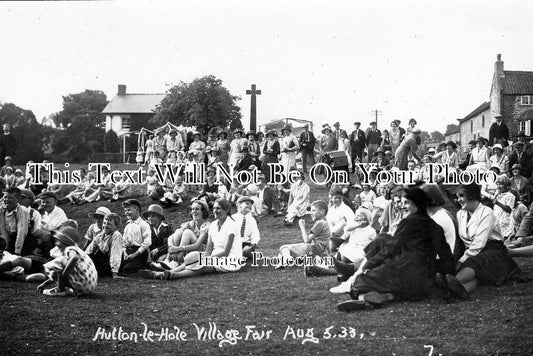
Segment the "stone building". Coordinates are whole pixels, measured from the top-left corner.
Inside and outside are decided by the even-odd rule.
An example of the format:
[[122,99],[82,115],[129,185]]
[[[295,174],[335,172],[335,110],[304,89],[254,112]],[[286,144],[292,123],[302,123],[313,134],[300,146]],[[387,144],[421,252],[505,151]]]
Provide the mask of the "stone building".
[[504,123],[508,126],[511,140],[515,140],[519,131],[523,131],[528,138],[532,135],[531,128],[533,120],[533,71],[512,71],[504,70],[504,63],[501,59],[501,55],[498,54],[490,93],[491,115],[493,118],[501,115]]
[[459,122],[459,126],[460,146],[464,148],[466,147],[469,141],[474,140],[479,137],[488,138],[489,131],[491,123],[490,102],[484,102],[473,111],[463,118],[458,120]]

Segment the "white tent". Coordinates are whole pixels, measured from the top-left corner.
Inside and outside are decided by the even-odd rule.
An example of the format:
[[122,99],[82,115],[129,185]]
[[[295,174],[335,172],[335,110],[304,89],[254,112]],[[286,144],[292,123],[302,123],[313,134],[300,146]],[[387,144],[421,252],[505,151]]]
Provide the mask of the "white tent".
[[292,132],[295,136],[299,136],[300,133],[304,131],[304,126],[309,125],[309,130],[313,132],[313,122],[308,120],[291,118],[285,118],[273,120],[263,125],[259,126],[260,131],[267,132],[271,130],[277,130],[280,134],[282,128],[287,125],[291,126]]

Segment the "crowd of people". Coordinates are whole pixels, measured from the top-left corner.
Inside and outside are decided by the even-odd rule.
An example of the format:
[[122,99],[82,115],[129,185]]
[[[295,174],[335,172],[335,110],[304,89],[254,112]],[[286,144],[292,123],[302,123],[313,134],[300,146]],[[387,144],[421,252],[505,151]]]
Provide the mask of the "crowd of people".
[[[41,283],[37,289],[49,296],[94,294],[98,277],[136,277],[171,280],[211,273],[237,272],[260,247],[261,238],[269,232],[259,230],[260,222],[268,216],[283,218],[288,230],[299,226],[302,242],[280,245],[275,268],[293,266],[295,260],[303,256],[322,257],[303,267],[306,276],[334,275],[341,283],[329,291],[333,293],[349,293],[353,299],[338,305],[339,310],[350,311],[380,306],[395,299],[417,300],[428,297],[434,288],[440,288],[444,293],[465,299],[482,283],[501,284],[520,272],[512,257],[533,255],[533,206],[531,199],[532,146],[521,133],[516,142],[506,145],[498,137],[487,140],[481,137],[470,143],[465,157],[454,142],[445,142],[434,151],[421,152],[420,129],[412,118],[407,129],[401,128],[399,120],[392,121],[390,130],[379,131],[375,122],[364,132],[357,121],[350,135],[337,124],[323,126],[322,135],[316,138],[307,126],[297,138],[289,126],[282,127],[280,139],[275,129],[264,134],[235,130],[231,142],[226,131],[212,131],[204,143],[199,132],[192,132],[188,141],[174,130],[158,132],[139,153],[139,164],[148,166],[145,193],[154,201],[147,207],[134,197],[127,180],[114,184],[107,169],[103,170],[103,181],[96,184],[94,172],[82,172],[83,182],[66,192],[65,185],[33,184],[31,171],[27,171],[22,180],[12,183],[9,158],[1,169],[5,183],[3,205],[0,209],[0,274],[5,278]],[[333,163],[330,152],[344,151],[345,169],[350,171],[350,183],[330,185],[327,200],[313,199],[306,175],[315,162]],[[493,185],[467,184],[453,187],[425,182],[428,162],[447,164],[454,170],[492,170],[499,176]],[[185,167],[176,180],[160,182],[156,174],[156,163],[182,163],[186,162],[205,163],[207,180],[202,186],[186,186],[182,177],[189,168]],[[80,204],[85,202],[100,202],[90,217],[94,222],[83,235],[79,230],[76,221],[69,219],[58,203]],[[236,180],[217,184],[215,174],[217,165],[232,165],[238,170],[259,170],[258,183],[242,184]],[[404,170],[416,172],[418,182],[413,186],[378,183],[376,176],[380,170]],[[190,206],[190,220],[181,222],[176,230],[168,223],[165,208],[176,203]],[[278,186],[270,183],[268,163],[281,163],[294,179]],[[126,221],[106,207],[103,201],[121,200]],[[369,179],[365,179],[360,165],[372,164]],[[333,266],[323,263],[325,256],[333,259]],[[314,222],[310,230],[305,222],[308,217]]]

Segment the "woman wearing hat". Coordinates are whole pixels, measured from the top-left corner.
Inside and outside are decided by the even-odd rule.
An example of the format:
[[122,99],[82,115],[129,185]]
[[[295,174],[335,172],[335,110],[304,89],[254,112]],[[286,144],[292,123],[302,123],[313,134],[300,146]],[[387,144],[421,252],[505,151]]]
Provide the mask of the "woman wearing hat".
[[147,141],[145,143],[146,153],[144,158],[144,162],[146,165],[150,164],[152,157],[153,159],[154,149],[154,135],[152,134],[150,134]]
[[[153,141],[153,147],[154,153],[157,152],[159,153],[159,157],[163,162],[166,158],[167,148],[167,138],[166,138],[164,129],[160,128],[157,132],[156,130],[156,136]],[[152,158],[151,156],[150,165],[152,162],[153,156]]]
[[242,257],[242,241],[240,233],[240,228],[230,214],[231,210],[231,204],[226,199],[220,199],[215,202],[213,209],[213,213],[216,220],[211,223],[208,230],[208,240],[205,252],[202,256],[197,252],[191,253],[186,256],[183,264],[173,270],[162,272],[143,271],[142,276],[147,278],[162,279],[178,279],[202,275],[207,273],[224,272],[236,272],[241,268],[241,264],[235,262]]
[[270,181],[270,174],[269,163],[278,163],[278,156],[280,152],[280,145],[277,139],[277,134],[276,130],[271,130],[266,133],[266,140],[263,146],[263,153],[264,155],[261,168],[261,172],[265,175],[266,182],[269,183]]
[[299,148],[298,144],[298,140],[295,135],[292,134],[292,130],[290,125],[285,125],[281,131],[283,136],[280,143],[280,147],[281,155],[280,162],[283,166],[285,172],[289,172],[290,168],[296,166],[296,155]]
[[243,148],[247,146],[248,140],[242,136],[244,132],[242,129],[235,129],[233,135],[234,133],[234,139],[231,141],[229,149],[229,158],[228,163],[229,165],[233,164],[235,167],[244,155]]
[[289,226],[293,225],[295,219],[304,216],[307,212],[307,207],[309,206],[310,188],[308,184],[304,180],[305,178],[304,173],[293,168],[291,171],[295,171],[299,172],[299,176],[293,175],[296,180],[295,182],[291,184],[290,189],[289,198],[286,217],[285,220],[285,224]]
[[527,200],[528,181],[525,177],[521,175],[522,166],[519,164],[514,164],[511,169],[511,190],[518,194],[520,200],[525,201]]
[[401,139],[402,134],[400,130],[399,129],[399,125],[397,120],[395,120],[390,123],[391,129],[389,135],[390,136],[390,140],[391,152],[394,154],[397,148],[399,147]]
[[412,133],[407,134],[399,146],[395,153],[395,158],[396,166],[401,170],[407,170],[408,160],[409,162],[409,156],[412,156],[419,161],[421,161],[417,154],[418,145],[417,141],[417,137],[419,138],[421,133],[420,129],[414,129]]
[[229,143],[227,139],[227,135],[228,136],[226,131],[220,131],[218,134],[218,139],[214,147],[216,149],[219,151],[220,158],[223,163],[227,165],[229,154]]
[[509,255],[503,243],[500,229],[496,222],[496,218],[492,210],[481,203],[480,187],[474,183],[467,185],[461,185],[457,190],[457,200],[461,207],[457,214],[458,229],[459,235],[464,244],[466,249],[463,255],[459,258],[457,268],[458,273],[454,276],[448,273],[445,280],[439,275],[437,279],[439,284],[447,288],[454,294],[462,299],[467,299],[472,291],[476,289],[479,283],[483,282],[496,285],[500,285],[520,270],[514,261]]
[[434,161],[443,164],[447,164],[451,167],[458,168],[459,162],[459,157],[456,151],[457,145],[452,141],[448,141],[445,145],[445,150],[439,152],[433,155],[432,158]]
[[253,161],[253,164],[259,167],[261,167],[261,163],[259,160],[259,158],[261,154],[261,150],[260,145],[257,140],[257,136],[258,135],[251,131],[247,133],[248,143],[248,149]]
[[168,253],[165,259],[160,265],[165,269],[172,269],[177,267],[182,263],[186,254],[192,251],[203,251],[207,242],[207,235],[210,223],[208,220],[209,216],[209,208],[206,202],[201,200],[197,200],[191,203],[190,210],[190,215],[192,220],[182,223],[180,227],[168,239]]
[[476,147],[472,151],[470,156],[470,160],[469,164],[466,169],[469,171],[474,171],[479,170],[483,171],[487,170],[490,166],[489,162],[489,158],[490,158],[488,149],[484,145],[484,139],[480,136],[476,141]]
[[166,224],[162,206],[155,204],[149,206],[148,210],[143,213],[143,216],[150,226],[151,230],[152,243],[150,247],[150,256],[152,261],[158,261],[161,257],[166,256],[168,249],[168,238],[173,233],[171,225]]
[[205,159],[204,155],[206,146],[204,142],[200,140],[200,133],[197,131],[193,131],[192,135],[193,139],[189,147],[189,152],[193,152],[194,156],[194,160],[197,164],[204,163]]
[[175,129],[171,129],[169,133],[169,137],[167,140],[166,145],[166,149],[168,153],[173,152],[177,155],[177,152],[185,149],[185,145],[184,144],[182,135]]
[[338,309],[342,311],[351,311],[368,308],[382,304],[393,299],[419,300],[428,297],[434,282],[438,266],[443,268],[443,271],[453,271],[454,261],[450,248],[446,242],[442,228],[428,216],[426,211],[428,199],[424,191],[419,188],[415,187],[405,191],[402,202],[407,215],[400,223],[394,235],[381,234],[365,248],[365,257],[356,273],[335,292],[346,291],[346,286],[351,284],[350,294],[353,300],[339,304]]
[[509,170],[509,160],[507,156],[503,154],[503,148],[501,144],[498,143],[494,145],[492,149],[494,154],[489,158],[490,166],[496,165],[499,167],[501,175],[502,174],[507,174]]

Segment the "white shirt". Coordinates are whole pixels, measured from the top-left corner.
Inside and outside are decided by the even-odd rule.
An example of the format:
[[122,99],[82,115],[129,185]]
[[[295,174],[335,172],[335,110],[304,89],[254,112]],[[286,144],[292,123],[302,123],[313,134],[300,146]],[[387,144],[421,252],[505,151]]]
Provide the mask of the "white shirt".
[[219,222],[220,221],[216,220],[211,223],[209,227],[209,236],[213,244],[212,256],[225,250],[229,235],[232,234],[234,235],[233,243],[227,257],[242,257],[242,240],[240,236],[240,226],[237,225],[233,218],[228,216],[225,221],[219,229]]
[[50,231],[51,231],[58,228],[57,227],[68,219],[64,211],[60,208],[56,206],[50,213],[45,212],[43,213],[41,221],[42,227]]
[[140,246],[138,252],[141,253],[149,249],[151,242],[151,230],[149,224],[139,217],[135,220],[130,220],[127,224],[124,229],[123,240],[123,247],[125,248],[131,246]]
[[[258,244],[260,240],[260,233],[255,218],[249,213],[244,216],[241,212],[232,215],[235,221],[235,223],[239,230],[238,232],[241,236],[243,244],[244,243]],[[246,220],[244,234],[241,234],[242,230],[243,220],[244,219]]]
[[459,235],[464,243],[466,248],[464,255],[458,261],[462,263],[469,257],[477,255],[485,246],[488,240],[497,240],[501,241],[502,237],[499,228],[496,224],[496,219],[492,209],[480,203],[468,221],[468,212],[465,210],[459,210],[457,213],[457,218],[459,231]]
[[452,254],[455,247],[456,240],[456,236],[455,227],[452,219],[448,213],[443,209],[439,209],[433,214],[429,214],[432,220],[434,220],[437,224],[443,228],[446,241],[450,247]]

